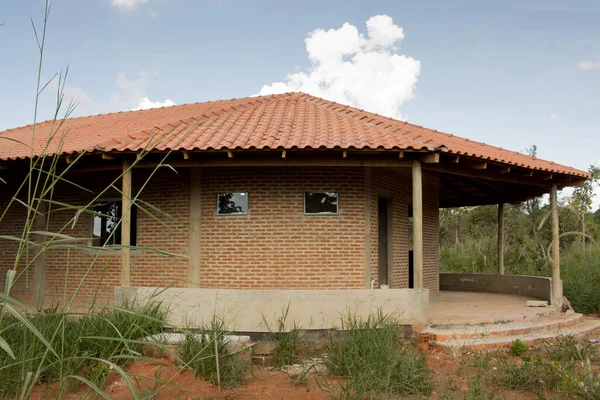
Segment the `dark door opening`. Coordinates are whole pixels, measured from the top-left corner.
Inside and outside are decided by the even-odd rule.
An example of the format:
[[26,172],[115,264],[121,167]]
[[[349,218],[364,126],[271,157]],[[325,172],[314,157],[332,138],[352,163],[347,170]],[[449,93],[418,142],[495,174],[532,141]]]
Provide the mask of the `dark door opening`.
[[389,209],[388,200],[380,196],[378,199],[378,278],[379,286],[384,285],[389,285],[388,279],[389,267],[389,252],[388,248],[389,242],[388,233],[389,229]]

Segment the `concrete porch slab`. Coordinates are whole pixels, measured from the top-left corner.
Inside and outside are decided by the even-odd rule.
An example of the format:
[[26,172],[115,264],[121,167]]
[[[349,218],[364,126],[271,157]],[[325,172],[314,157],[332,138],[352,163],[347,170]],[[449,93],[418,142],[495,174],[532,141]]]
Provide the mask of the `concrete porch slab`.
[[440,291],[439,293],[430,297],[429,312],[428,320],[431,326],[466,325],[472,325],[521,321],[529,321],[559,314],[559,310],[553,306],[543,307],[527,307],[526,302],[538,299],[530,297],[502,294],[470,292]]

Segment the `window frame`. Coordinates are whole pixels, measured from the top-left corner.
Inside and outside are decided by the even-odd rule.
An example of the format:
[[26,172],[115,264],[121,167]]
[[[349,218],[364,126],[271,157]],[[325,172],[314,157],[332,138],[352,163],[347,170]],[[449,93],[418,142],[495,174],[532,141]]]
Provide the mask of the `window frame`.
[[[97,216],[94,208],[99,204],[114,202],[117,202],[121,204],[121,216],[118,218],[122,218],[123,212],[123,203],[121,198],[111,197],[99,199],[92,204],[92,208],[93,214],[91,215],[90,234],[91,239],[89,242],[90,247],[101,249],[103,248],[112,249],[120,249],[123,243],[113,244],[102,244],[96,245],[94,240],[98,239],[102,242],[102,237],[94,237],[94,229],[95,219]],[[131,241],[130,246],[136,246],[137,244],[138,233],[137,218],[137,208],[135,204],[131,204],[130,211],[130,222],[131,226],[130,233],[130,237]],[[120,222],[117,229],[121,230],[121,224]]]
[[[219,217],[226,217],[247,216],[250,214],[250,208],[249,191],[220,191],[216,193],[215,215]],[[219,205],[220,195],[224,194],[245,194],[247,201],[247,208],[246,212],[224,213],[220,213]]]
[[[308,190],[303,192],[303,215],[308,216],[341,216],[340,207],[340,192],[336,191],[316,190]],[[306,207],[306,201],[307,193],[335,193],[337,201],[336,213],[331,212],[313,213],[307,212]]]

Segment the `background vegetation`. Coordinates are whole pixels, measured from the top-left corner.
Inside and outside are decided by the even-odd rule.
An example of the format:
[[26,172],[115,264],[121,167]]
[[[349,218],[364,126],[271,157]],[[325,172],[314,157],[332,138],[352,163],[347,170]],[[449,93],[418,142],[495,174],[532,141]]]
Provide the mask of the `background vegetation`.
[[[564,196],[559,200],[559,206],[561,261],[561,272],[565,295],[571,302],[577,311],[587,313],[600,313],[600,209],[592,213],[593,185],[600,181],[600,168],[592,166],[590,170],[592,179],[583,186],[575,189],[572,194]],[[446,272],[497,273],[497,206],[482,206],[461,208],[445,209],[440,211],[440,241],[441,271]],[[539,198],[525,202],[520,205],[505,205],[505,273],[542,276],[551,276],[549,249],[551,241],[551,222],[549,216],[549,205]]]

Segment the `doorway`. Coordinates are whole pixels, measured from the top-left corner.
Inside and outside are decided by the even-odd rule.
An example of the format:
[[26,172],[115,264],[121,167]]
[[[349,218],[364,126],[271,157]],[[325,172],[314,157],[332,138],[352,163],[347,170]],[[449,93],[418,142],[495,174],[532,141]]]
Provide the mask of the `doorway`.
[[392,244],[391,200],[383,197],[378,197],[378,278],[379,286],[384,285],[391,287],[391,266]]

